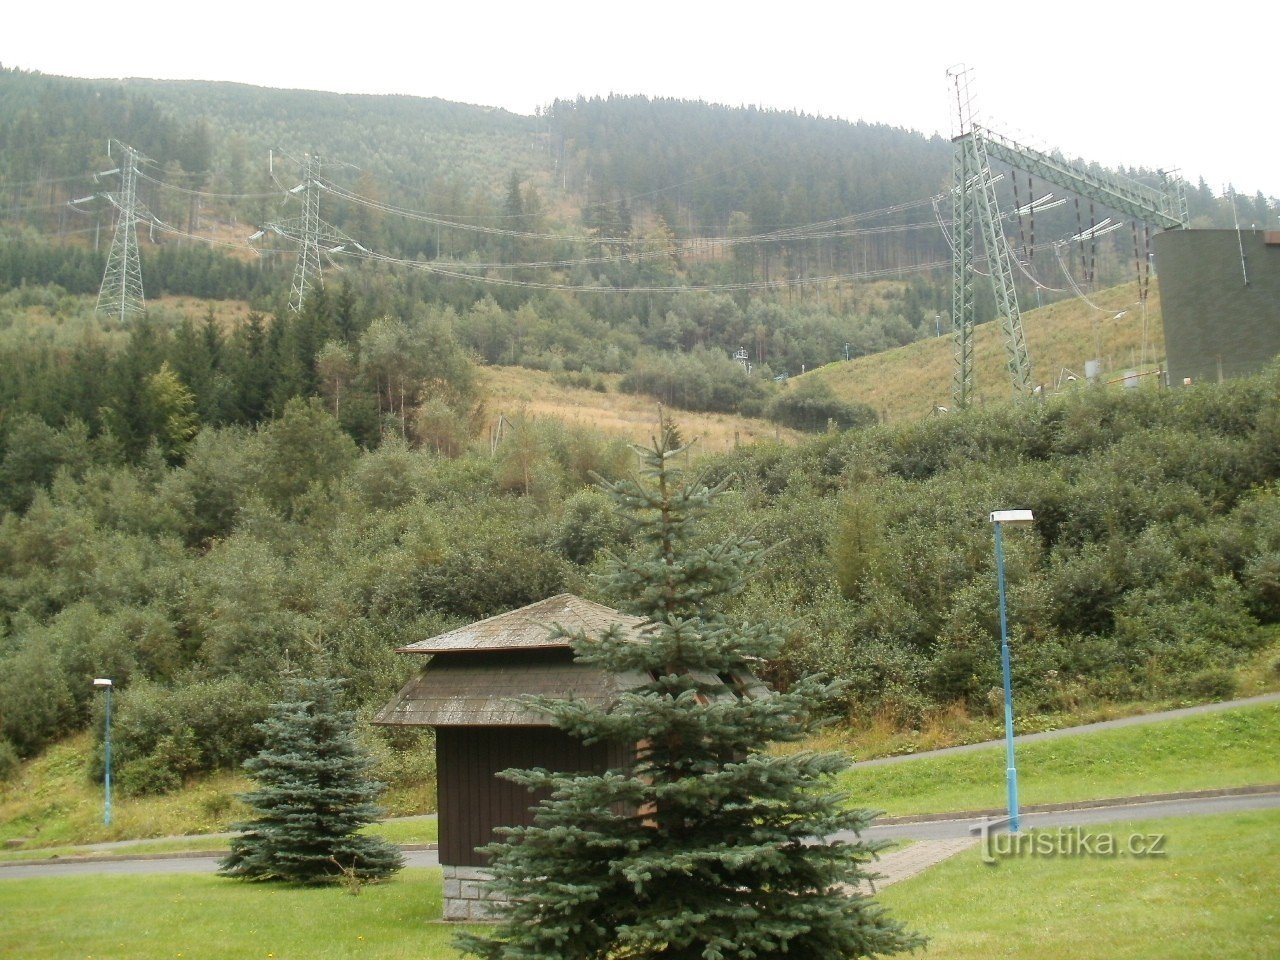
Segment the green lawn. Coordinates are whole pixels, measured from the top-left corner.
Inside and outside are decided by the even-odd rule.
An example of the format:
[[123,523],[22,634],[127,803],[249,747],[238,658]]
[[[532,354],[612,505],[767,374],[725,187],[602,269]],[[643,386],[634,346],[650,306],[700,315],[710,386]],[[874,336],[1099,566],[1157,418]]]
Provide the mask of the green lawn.
[[[1280,782],[1280,704],[1268,704],[1143,726],[1118,729],[1023,745],[1017,751],[1021,804],[1057,802]],[[851,793],[854,803],[894,815],[999,808],[1006,804],[1004,745],[973,752],[937,758],[919,758],[888,766],[849,770],[840,782]]]
[[1277,956],[1280,922],[1280,810],[1153,821],[1131,821],[1087,828],[1095,836],[1106,831],[1122,839],[1132,834],[1167,834],[1167,857],[1011,858],[988,867],[975,849],[883,891],[879,897],[892,913],[932,939],[922,960],[1052,960],[1102,958],[1109,960],[1246,960]]
[[258,885],[211,876],[171,875],[134,876],[114,875],[22,880],[0,880],[0,955],[32,960],[82,958],[97,960],[202,960],[206,958],[297,960],[401,960],[433,960],[458,956],[449,945],[455,927],[441,923],[441,871],[410,868],[386,884],[369,886],[357,897],[335,887],[307,888]]
[[[229,848],[226,838],[198,836],[148,841],[105,849],[98,849],[82,846],[5,850],[0,852],[0,862],[33,859],[68,858],[88,856],[131,856],[183,852],[224,852]],[[381,836],[397,844],[423,844],[436,842],[438,838],[438,823],[436,819],[420,819],[384,821],[370,826],[367,832]]]
[[[879,898],[895,916],[931,938],[924,960],[1049,960],[1106,957],[1110,960],[1238,960],[1274,956],[1280,904],[1280,809],[1157,821],[1134,821],[1087,828],[1092,835],[1166,834],[1165,857],[1010,858],[988,867],[974,849],[882,892]],[[449,945],[454,928],[441,923],[440,871],[413,869],[354,897],[337,888],[292,888],[186,875],[75,877],[28,880],[0,880],[0,955],[32,959],[155,960],[162,958],[269,958],[273,960],[401,960],[453,960],[457,955]]]

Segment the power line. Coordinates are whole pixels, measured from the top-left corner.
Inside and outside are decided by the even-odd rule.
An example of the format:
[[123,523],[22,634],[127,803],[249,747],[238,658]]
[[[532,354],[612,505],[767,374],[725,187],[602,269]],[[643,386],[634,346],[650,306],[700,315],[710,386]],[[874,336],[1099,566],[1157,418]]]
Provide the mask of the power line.
[[180,186],[148,175],[139,171],[139,177],[162,188],[189,195],[214,199],[245,200],[279,198],[284,191],[276,191],[246,194],[224,194],[208,192]]
[[449,278],[500,286],[600,294],[641,293],[647,294],[664,293],[739,292],[778,289],[861,280],[878,279],[916,272],[928,272],[950,266],[950,260],[904,266],[888,267],[854,273],[774,280],[688,286],[587,286],[575,284],[518,280],[509,278],[472,275],[441,267],[430,261],[408,260],[375,253],[371,251],[357,252],[344,249],[343,254],[361,259],[392,265],[409,267]]

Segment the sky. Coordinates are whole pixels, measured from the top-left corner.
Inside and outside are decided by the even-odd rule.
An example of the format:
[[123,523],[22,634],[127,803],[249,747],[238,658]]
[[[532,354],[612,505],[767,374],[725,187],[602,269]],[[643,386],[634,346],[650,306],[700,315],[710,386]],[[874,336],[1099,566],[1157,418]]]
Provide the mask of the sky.
[[788,109],[951,136],[955,98],[947,69],[964,64],[979,121],[1027,143],[1106,165],[1178,170],[1193,183],[1203,177],[1212,190],[1280,196],[1280,80],[1274,48],[1280,36],[1280,4],[1226,0],[1178,17],[1171,5],[1137,5],[1085,0],[1052,5],[909,2],[843,3],[659,0],[640,3],[528,2],[294,5],[227,0],[209,5],[139,0],[123,5],[54,0],[7,10],[0,36],[0,65],[80,77],[226,80],[273,87],[434,97],[530,113],[558,98],[635,94]]

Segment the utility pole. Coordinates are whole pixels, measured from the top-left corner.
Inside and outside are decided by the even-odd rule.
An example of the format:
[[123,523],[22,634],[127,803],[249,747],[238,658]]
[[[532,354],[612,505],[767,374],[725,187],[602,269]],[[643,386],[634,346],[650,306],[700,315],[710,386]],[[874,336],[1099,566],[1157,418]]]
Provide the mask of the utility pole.
[[116,143],[123,152],[121,166],[97,175],[100,177],[120,173],[122,187],[118,193],[106,193],[106,197],[118,211],[114,236],[107,260],[96,306],[96,312],[101,315],[115,317],[122,325],[132,316],[143,313],[145,307],[136,226],[139,219],[140,205],[137,196],[138,163],[147,160],[131,147]]

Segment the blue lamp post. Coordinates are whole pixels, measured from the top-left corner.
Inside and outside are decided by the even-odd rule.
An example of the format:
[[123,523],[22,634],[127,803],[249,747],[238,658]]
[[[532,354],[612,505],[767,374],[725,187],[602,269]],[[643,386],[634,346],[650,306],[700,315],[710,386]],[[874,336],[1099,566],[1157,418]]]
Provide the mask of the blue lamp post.
[[111,705],[113,685],[111,680],[106,678],[96,678],[93,682],[94,688],[105,690],[105,728],[104,737],[105,777],[104,781],[105,791],[104,814],[103,821],[105,825],[110,826],[112,822],[112,789],[111,722]]
[[1001,637],[1001,655],[1004,691],[1004,708],[1007,762],[1006,778],[1007,784],[1009,828],[1011,832],[1019,832],[1018,791],[1014,739],[1010,655],[1008,636],[1005,573],[1004,568],[1003,527],[1010,525],[1030,525],[1034,519],[1032,510],[1005,510],[991,512],[990,519],[994,526],[994,531],[998,578]]

